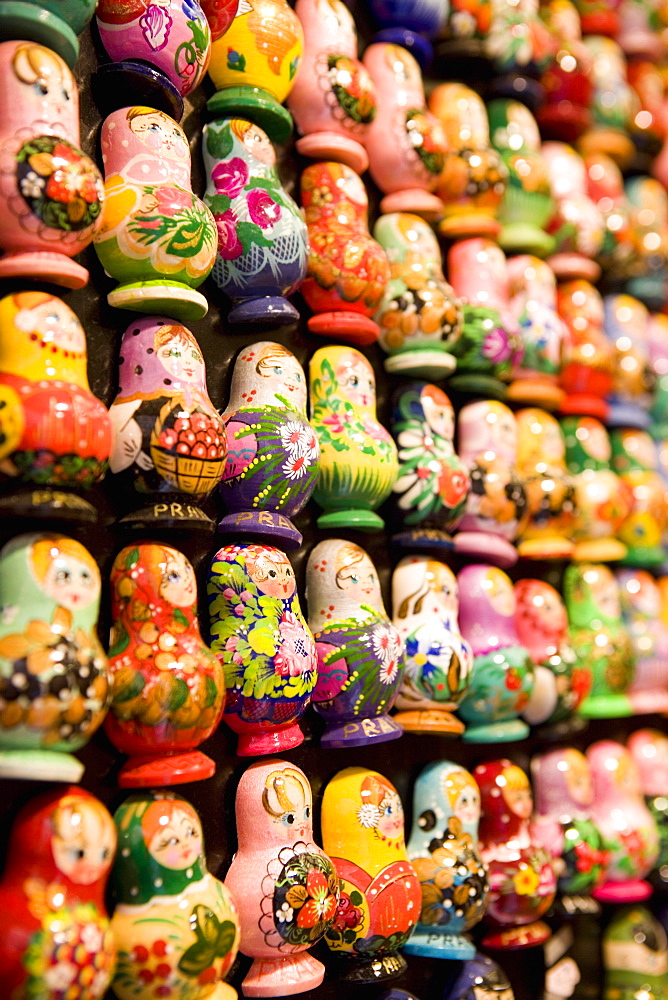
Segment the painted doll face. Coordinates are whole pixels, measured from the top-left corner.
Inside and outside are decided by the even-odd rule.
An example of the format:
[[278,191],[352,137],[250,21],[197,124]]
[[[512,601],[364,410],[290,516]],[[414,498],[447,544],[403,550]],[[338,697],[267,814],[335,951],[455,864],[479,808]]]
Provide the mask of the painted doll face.
[[249,128],[244,132],[242,143],[249,154],[266,165],[274,166],[276,158],[274,148],[268,136],[262,129],[252,123]]
[[107,818],[100,805],[86,801],[78,801],[72,804],[62,803],[55,812],[53,820],[54,832],[51,842],[54,861],[58,869],[74,883],[82,885],[90,885],[102,878],[111,865],[115,848],[115,833],[112,821]]
[[404,824],[404,816],[402,804],[397,791],[388,789],[379,804],[379,819],[376,827],[379,833],[387,839],[398,840],[403,836]]
[[530,819],[533,809],[532,793],[527,780],[526,783],[518,783],[512,787],[507,786],[502,787],[502,795],[509,809],[518,817],[522,819]]
[[266,781],[263,796],[263,805],[273,824],[280,829],[280,836],[291,842],[295,840],[309,840],[312,836],[312,800],[310,789],[305,786],[301,777],[294,771],[289,769],[270,773]]
[[156,348],[156,356],[173,381],[197,385],[203,384],[205,377],[205,369],[203,356],[196,344],[188,338],[177,335]]
[[592,778],[590,769],[586,762],[580,761],[578,757],[569,757],[569,766],[565,773],[565,779],[568,790],[575,802],[581,805],[591,805],[594,797],[594,792]]
[[374,565],[365,553],[361,559],[343,566],[336,574],[336,582],[339,589],[345,592],[350,600],[359,604],[370,604],[372,598],[379,599],[380,595],[378,577]]
[[24,333],[37,334],[45,345],[54,345],[65,351],[80,353],[85,352],[86,348],[85,334],[76,316],[62,300],[54,297],[33,307],[19,310],[15,317],[15,325]]
[[48,567],[42,584],[44,592],[60,606],[72,611],[78,611],[90,605],[99,595],[99,582],[93,568],[84,561],[71,554],[55,549],[57,553]]
[[182,159],[188,158],[189,154],[188,142],[183,131],[177,123],[162,112],[153,110],[134,116],[130,121],[130,129],[139,140],[149,149],[160,155],[165,155]]
[[191,607],[195,602],[197,597],[196,580],[192,566],[183,554],[175,550],[170,552],[161,568],[161,579],[159,587],[160,596],[175,607]]
[[595,570],[585,571],[585,581],[590,584],[592,596],[597,610],[607,618],[618,618],[620,614],[619,595],[617,583],[613,575]]
[[454,435],[454,412],[452,406],[447,403],[439,403],[431,397],[423,394],[421,399],[425,418],[429,427],[433,432],[451,442]]
[[509,579],[499,571],[492,568],[488,570],[487,576],[483,582],[483,587],[490,603],[495,612],[504,617],[510,617],[514,614],[516,602],[512,585]]
[[259,360],[256,367],[257,372],[263,379],[272,380],[274,395],[284,395],[296,409],[303,410],[306,405],[306,385],[304,373],[297,359],[291,354],[272,346]]
[[457,798],[454,808],[454,815],[459,818],[464,826],[475,824],[479,821],[480,813],[480,795],[478,789],[471,784],[462,789]]
[[27,43],[18,47],[14,55],[13,68],[16,77],[24,84],[22,100],[26,107],[26,120],[30,120],[30,112],[34,109],[45,119],[53,117],[58,121],[68,120],[77,112],[73,97],[76,91],[73,77],[65,62],[54,52],[40,45]]
[[281,599],[287,599],[294,593],[296,585],[294,571],[286,555],[278,551],[261,552],[254,558],[248,560],[248,571],[251,578],[261,592],[269,596]]
[[375,380],[373,370],[366,360],[361,356],[350,354],[343,357],[336,368],[336,376],[341,393],[353,406],[368,408],[375,405]]
[[194,811],[182,805],[176,805],[173,810],[162,817],[160,827],[152,837],[147,845],[150,854],[161,866],[174,870],[188,869],[197,861],[203,850],[201,825]]

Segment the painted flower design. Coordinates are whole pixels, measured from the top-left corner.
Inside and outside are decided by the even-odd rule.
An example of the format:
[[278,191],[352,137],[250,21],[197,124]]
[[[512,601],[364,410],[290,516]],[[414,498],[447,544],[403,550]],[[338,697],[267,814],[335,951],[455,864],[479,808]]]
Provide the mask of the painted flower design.
[[329,880],[323,872],[312,868],[308,873],[305,886],[298,885],[289,890],[287,894],[287,901],[293,908],[298,910],[297,921],[298,928],[314,929],[320,935],[324,929],[323,925],[332,921],[337,908],[337,899]]
[[308,426],[301,422],[295,420],[291,420],[281,426],[279,431],[282,445],[291,455],[302,455],[307,453],[312,450],[312,443],[314,440],[314,435]]
[[234,157],[230,159],[216,164],[211,173],[211,177],[215,186],[217,193],[226,195],[232,198],[236,197],[248,182],[249,174],[247,165],[244,160],[239,157]]
[[349,931],[357,932],[362,928],[364,920],[363,912],[359,904],[363,901],[363,896],[356,890],[350,893],[342,891],[336,908],[334,920],[328,938],[332,937],[332,930],[340,934]]
[[512,347],[504,330],[497,326],[492,329],[487,335],[482,346],[482,353],[486,358],[495,363],[500,363],[508,360],[512,354]]
[[227,211],[214,215],[215,220],[218,233],[218,254],[225,260],[235,260],[243,254],[243,246],[237,235],[237,220],[234,212],[228,209]]
[[283,473],[291,480],[301,479],[307,472],[311,463],[310,459],[308,455],[298,454],[292,453],[289,456],[283,465]]
[[513,884],[518,895],[524,895],[529,896],[535,893],[540,883],[540,876],[530,867],[527,866],[517,871],[513,878]]
[[160,51],[167,45],[172,24],[172,18],[167,8],[156,4],[150,4],[143,15],[139,19],[139,24],[147,44],[152,51]]
[[402,643],[396,630],[391,624],[377,626],[367,639],[367,645],[371,647],[375,655],[380,662],[380,679],[383,684],[391,684],[396,677],[399,665],[399,659],[402,653]]
[[314,944],[330,926],[335,916],[339,895],[339,882],[335,868],[329,858],[319,852],[315,845],[299,842],[290,848],[286,847],[267,865],[267,874],[262,883],[264,895],[261,905],[263,915],[260,921],[260,928],[264,932],[266,941],[281,952],[288,951],[295,946]]
[[303,672],[316,670],[317,660],[313,645],[306,642],[303,627],[292,611],[285,611],[278,624],[280,643],[275,656],[275,670],[280,676],[300,677]]
[[52,136],[36,136],[25,144],[17,154],[17,180],[19,189],[35,214],[50,226],[66,231],[81,230],[89,226],[100,217],[102,200],[104,192],[102,179],[94,163],[78,149],[64,139]]
[[281,217],[281,207],[268,193],[264,188],[254,188],[247,194],[247,204],[250,217],[252,221],[262,229],[271,229]]
[[172,186],[162,186],[156,188],[153,192],[153,196],[156,200],[155,211],[159,214],[173,217],[181,213],[186,211],[192,207],[193,199],[192,194],[184,189],[179,188]]

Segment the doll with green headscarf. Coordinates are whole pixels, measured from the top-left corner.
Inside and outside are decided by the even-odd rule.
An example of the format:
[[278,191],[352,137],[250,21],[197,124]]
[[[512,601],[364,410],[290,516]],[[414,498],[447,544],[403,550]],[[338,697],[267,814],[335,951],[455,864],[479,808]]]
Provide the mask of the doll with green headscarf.
[[[170,792],[148,791],[130,797],[115,813],[119,846],[111,880],[116,906],[111,926],[118,946],[118,962],[112,989],[119,1000],[153,1000],[156,995],[167,995],[177,1000],[236,1000],[236,991],[222,980],[233,964],[239,944],[239,923],[235,904],[227,888],[207,870],[200,819],[193,807],[184,799]],[[157,985],[170,990],[168,994],[155,992]]]

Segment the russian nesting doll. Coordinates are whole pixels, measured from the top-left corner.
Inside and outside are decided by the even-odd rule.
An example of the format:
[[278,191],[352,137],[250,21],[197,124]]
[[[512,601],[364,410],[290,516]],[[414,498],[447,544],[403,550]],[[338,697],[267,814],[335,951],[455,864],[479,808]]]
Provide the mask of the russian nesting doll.
[[654,577],[644,569],[616,569],[615,575],[618,586],[622,619],[630,638],[635,664],[633,680],[627,692],[634,714],[668,712],[668,631],[661,617],[661,593]]
[[213,557],[207,587],[209,602],[211,647],[224,667],[226,695],[224,719],[232,730],[239,734],[237,753],[242,756],[279,752],[299,745],[304,738],[298,723],[309,703],[316,683],[317,656],[313,638],[300,609],[294,572],[286,555],[275,547],[257,544],[231,544],[222,547]]
[[404,675],[404,646],[402,637],[385,612],[376,568],[366,552],[355,544],[339,539],[328,539],[319,543],[310,553],[307,566],[307,596],[309,623],[315,637],[318,661],[318,676],[313,697],[314,708],[327,724],[320,743],[328,747],[360,746],[399,738],[404,731],[388,714],[394,703]]
[[435,732],[458,735],[464,731],[464,725],[451,714],[466,693],[473,664],[473,655],[470,645],[461,635],[458,624],[458,590],[456,577],[447,565],[426,555],[405,556],[396,567],[392,579],[393,621],[404,642],[405,674],[395,703],[399,711],[394,717],[405,730],[427,733]]
[[634,249],[631,227],[631,207],[625,191],[622,173],[613,159],[604,153],[593,152],[583,156],[587,173],[587,193],[596,204],[602,216],[604,224],[604,235],[597,259],[606,277],[606,286],[612,288],[617,287],[626,280],[633,265]]
[[113,701],[106,723],[106,733],[117,749],[131,756],[119,773],[120,787],[146,787],[154,784],[169,785],[209,778],[215,771],[215,762],[195,748],[212,734],[220,720],[225,705],[223,669],[200,635],[197,612],[197,583],[192,565],[181,552],[164,544],[141,542],[127,546],[116,556],[111,573],[113,627],[109,653]]
[[221,520],[218,530],[225,534],[268,537],[289,548],[298,548],[303,538],[289,519],[301,511],[315,488],[320,466],[320,449],[317,435],[306,417],[306,381],[303,369],[292,353],[277,342],[263,341],[244,348],[236,358],[229,401],[223,415],[227,438],[227,459],[221,483],[221,498],[228,513]]
[[443,1000],[515,1000],[513,990],[506,974],[500,966],[486,955],[476,951],[475,956],[457,968],[453,981],[447,986],[443,996]]
[[492,93],[504,97],[520,97],[525,104],[533,109],[544,101],[544,92],[539,80],[542,73],[553,61],[557,48],[556,40],[542,18],[538,0],[493,0],[490,4],[490,22],[485,41],[485,52],[492,65],[495,76],[491,86]]
[[625,189],[631,209],[631,235],[634,251],[624,291],[641,300],[650,310],[663,310],[666,300],[666,282],[668,278],[668,194],[662,183],[657,179],[645,176],[636,176],[626,180]]
[[441,254],[436,236],[430,226],[418,216],[408,213],[398,212],[380,216],[374,225],[373,236],[385,250],[390,266],[391,276],[375,316],[380,328],[380,346],[388,354],[383,367],[392,374],[406,374],[440,380],[454,370],[457,361],[447,348],[460,337],[463,321],[462,304],[443,276]]
[[393,542],[407,549],[450,550],[453,543],[449,533],[456,525],[464,511],[470,486],[469,471],[454,450],[454,410],[448,396],[435,385],[415,382],[406,384],[395,391],[392,428],[398,446],[399,472],[393,487],[393,500],[398,523],[403,529],[393,537]]
[[649,1000],[657,1000],[665,995],[668,976],[668,939],[664,926],[646,907],[634,905],[623,907],[616,907],[611,920],[603,933],[602,950],[604,969],[601,997],[605,1000],[626,1000],[643,995]]
[[630,716],[633,711],[627,692],[633,678],[634,660],[629,635],[621,620],[621,611],[618,586],[612,571],[605,565],[584,562],[567,566],[563,581],[563,591],[569,618],[571,640],[577,659],[592,675],[591,690],[579,707],[579,712],[586,717],[604,718]]
[[211,210],[218,229],[218,248],[212,275],[219,288],[234,301],[227,319],[232,323],[279,324],[299,319],[299,313],[286,297],[296,290],[306,275],[308,250],[307,228],[297,205],[281,184],[276,168],[276,152],[266,133],[255,123],[239,118],[217,120],[203,126],[203,156],[208,179],[204,202]]
[[557,291],[557,309],[567,328],[566,353],[560,376],[560,384],[567,396],[560,407],[562,413],[589,416],[603,420],[607,419],[608,409],[607,397],[611,389],[614,358],[612,347],[605,336],[603,325],[604,310],[602,296],[591,283],[583,279],[575,279],[558,284]]
[[646,804],[656,823],[659,836],[659,856],[650,877],[654,887],[665,890],[668,880],[668,802],[665,795],[668,779],[668,738],[660,730],[643,728],[632,732],[627,741],[627,747],[639,771],[642,790]]
[[594,795],[592,806],[592,818],[599,828],[610,852],[606,881],[593,893],[601,902],[639,902],[650,897],[651,887],[644,879],[653,867],[658,857],[659,841],[656,823],[644,802],[639,771],[629,751],[621,744],[611,740],[601,740],[590,745],[586,753],[593,777]]
[[31,800],[18,814],[11,832],[5,873],[0,884],[0,963],[2,987],[7,997],[59,1000],[67,995],[93,1000],[104,996],[113,976],[117,948],[105,907],[105,885],[116,847],[116,833],[112,819],[104,805],[87,791],[72,786],[46,792]]
[[90,21],[95,11],[96,0],[29,0],[10,12],[6,11],[5,16],[11,18],[11,33],[15,38],[30,39],[43,43],[65,61],[72,70],[79,56],[79,42],[78,38]]
[[341,891],[336,917],[325,937],[331,950],[348,959],[341,976],[344,982],[370,983],[397,976],[407,967],[399,951],[410,937],[420,917],[421,899],[420,883],[414,868],[409,862],[404,840],[404,813],[400,797],[391,782],[379,772],[356,766],[339,771],[325,787],[322,803],[321,821],[323,846],[335,864],[340,881]]
[[606,422],[608,426],[648,429],[650,418],[649,414],[655,383],[650,361],[648,329],[649,321],[648,310],[640,300],[629,295],[609,295],[604,298],[605,332],[613,347],[613,383],[608,398],[609,410]]
[[527,774],[509,759],[499,759],[478,765],[472,772],[481,792],[480,853],[487,866],[490,889],[486,920],[491,926],[482,942],[489,947],[512,949],[531,947],[542,943],[550,937],[549,927],[539,918],[546,913],[555,898],[557,883],[549,854],[541,845],[532,830],[533,797]]
[[177,122],[159,110],[144,106],[132,106],[113,111],[104,121],[101,135],[102,157],[105,170],[105,202],[101,226],[95,237],[95,250],[105,271],[120,284],[106,296],[110,305],[135,311],[163,314],[185,320],[199,319],[207,314],[208,302],[197,289],[214,267],[217,249],[217,228],[212,213],[192,191],[190,175],[190,152],[187,137]]
[[337,917],[340,900],[339,873],[326,853],[313,841],[311,788],[304,771],[286,761],[276,760],[269,762],[256,762],[244,772],[237,787],[235,808],[239,846],[225,880],[237,900],[241,930],[241,950],[254,961],[242,984],[244,996],[286,996],[316,988],[323,980],[325,967],[307,952],[332,926]]
[[102,479],[106,471],[112,444],[112,429],[107,408],[91,392],[88,384],[86,338],[78,318],[62,300],[42,291],[11,293],[0,300],[0,395],[3,413],[0,449],[0,481],[13,491],[0,501],[4,516],[46,510],[49,516],[71,520],[95,521],[98,515],[93,506],[81,496],[60,490],[82,491]]
[[622,50],[613,37],[606,37],[595,32],[590,34],[583,24],[584,43],[588,48],[591,59],[590,81],[592,85],[592,96],[590,108],[592,115],[592,126],[578,137],[577,148],[584,156],[594,152],[608,154],[624,170],[633,156],[634,148],[628,132],[632,119],[640,109],[639,99],[628,83],[626,59]]
[[516,717],[527,707],[534,683],[534,668],[527,649],[520,645],[514,625],[515,599],[512,583],[505,573],[493,566],[472,563],[458,573],[460,603],[459,621],[463,637],[470,643],[475,658],[468,689],[458,709],[468,728],[463,738],[468,741],[484,743],[526,738],[529,732],[528,725]]
[[569,0],[550,0],[541,9],[541,15],[558,43],[558,53],[556,58],[548,64],[541,77],[541,84],[544,89],[546,100],[535,112],[543,137],[573,143],[591,124],[590,104],[592,87],[589,77],[591,66],[591,54],[583,42],[579,13],[574,3]]
[[317,522],[319,528],[334,528],[343,527],[372,532],[383,530],[383,521],[374,511],[390,494],[398,473],[397,448],[388,432],[377,422],[375,412],[376,396],[374,371],[368,360],[357,349],[341,346],[319,348],[310,361],[311,422],[319,439],[321,454],[320,472],[313,498],[324,509]]
[[618,538],[628,548],[623,562],[636,566],[651,569],[662,564],[665,557],[663,541],[667,526],[668,516],[666,489],[659,465],[661,452],[648,431],[630,428],[616,428],[611,431],[610,438],[612,449],[612,467],[619,476],[630,498],[630,510],[618,530]]
[[0,277],[47,281],[70,288],[80,288],[88,282],[88,270],[71,259],[88,246],[101,226],[104,191],[101,175],[95,163],[78,148],[80,139],[78,89],[72,73],[59,54],[35,42],[10,40],[0,43],[0,65],[3,69],[3,84],[0,100],[0,207],[3,219],[0,235]]
[[195,1000],[236,1000],[236,991],[222,981],[234,962],[239,944],[239,919],[234,900],[227,887],[207,870],[201,822],[197,813],[189,802],[170,791],[158,790],[134,794],[117,809],[114,818],[118,835],[118,852],[111,876],[112,893],[116,904],[112,920],[112,929],[118,948],[118,959],[112,989],[118,1000],[154,1000],[164,986],[173,995]]
[[413,827],[407,847],[408,856],[420,880],[422,899],[420,918],[415,931],[403,949],[409,954],[446,959],[472,959],[475,954],[475,945],[463,934],[479,922],[485,912],[489,888],[486,869],[478,850],[478,825],[480,817],[480,792],[471,774],[459,765],[448,761],[437,761],[427,765],[420,773],[414,786],[413,809]]
[[119,356],[119,390],[109,411],[114,433],[114,444],[110,459],[110,471],[118,477],[119,494],[126,497],[128,490],[147,506],[125,518],[141,523],[172,523],[182,527],[213,529],[213,522],[198,506],[218,484],[226,467],[226,439],[223,421],[208,397],[203,353],[193,335],[186,327],[165,317],[151,317],[132,322],[123,335]]
[[541,153],[546,165],[548,177],[554,200],[554,210],[546,228],[554,240],[554,251],[549,259],[549,265],[559,280],[582,278],[594,282],[600,277],[600,267],[596,259],[604,239],[605,223],[597,204],[587,193],[587,177],[586,166],[581,155],[566,143],[550,141],[542,144]]
[[17,535],[0,551],[0,604],[4,610],[0,634],[0,776],[25,779],[79,781],[84,766],[69,753],[83,746],[103,722],[110,700],[108,663],[96,634],[100,594],[100,573],[92,556],[78,541],[55,533]]
[[413,54],[423,71],[430,65],[434,53],[430,39],[436,35],[443,26],[448,11],[447,4],[440,0],[427,0],[427,2],[409,0],[396,3],[391,0],[371,0],[369,6],[375,22],[382,29],[373,36],[374,41],[395,43],[401,45]]

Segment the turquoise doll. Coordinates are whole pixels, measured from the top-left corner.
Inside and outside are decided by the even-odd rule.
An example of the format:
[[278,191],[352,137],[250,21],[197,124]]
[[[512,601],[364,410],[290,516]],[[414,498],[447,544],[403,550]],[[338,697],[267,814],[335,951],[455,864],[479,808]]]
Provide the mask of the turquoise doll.
[[36,533],[15,536],[0,552],[0,604],[3,613],[0,628],[0,777],[36,780],[80,781],[84,767],[71,753],[84,745],[102,723],[111,699],[108,662],[95,632],[100,598],[100,572],[90,553],[77,540],[56,534]]
[[304,738],[298,723],[309,703],[316,683],[316,650],[313,638],[300,609],[294,572],[286,555],[274,547],[258,544],[230,544],[220,548],[213,558],[208,581],[211,647],[221,661],[225,671],[226,701],[223,719],[239,736],[238,755],[245,756],[279,752],[300,745]]
[[316,643],[318,663],[318,680],[313,696],[314,707],[327,726],[320,745],[327,747],[365,746],[370,743],[394,740],[402,735],[404,729],[388,714],[393,705],[404,676],[404,646],[402,637],[390,620],[384,608],[377,571],[367,553],[357,545],[341,539],[328,539],[319,543],[310,553],[307,565],[307,588],[308,618]]
[[232,323],[279,324],[299,319],[299,312],[285,297],[297,289],[306,275],[308,256],[307,228],[297,205],[281,184],[276,167],[276,153],[268,136],[257,124],[240,118],[217,120],[203,127],[203,157],[208,179],[204,202],[212,211],[218,230],[218,248],[212,275],[216,283],[234,302],[227,319]]
[[486,870],[478,851],[478,824],[480,816],[480,791],[472,775],[459,765],[448,761],[436,761],[427,765],[418,776],[414,789],[413,808],[413,829],[407,845],[408,856],[420,880],[422,895],[421,915],[416,929],[404,948],[405,953],[428,957],[448,959],[471,959],[475,953],[475,945],[462,934],[477,924],[485,912],[489,887]]
[[220,521],[218,531],[227,534],[268,538],[287,548],[298,548],[303,538],[289,518],[301,511],[315,488],[320,464],[320,450],[317,435],[306,417],[306,381],[303,369],[293,354],[279,343],[264,341],[247,346],[241,351],[235,362],[229,403],[223,415],[227,438],[227,459],[221,483],[221,498],[228,513]]
[[231,892],[207,870],[201,822],[198,815],[189,802],[172,792],[148,791],[130,796],[116,811],[114,819],[118,836],[118,850],[111,874],[111,888],[116,903],[111,926],[119,950],[113,990],[118,1000],[151,1000],[166,995],[158,984],[168,984],[169,995],[196,1000],[236,1000],[236,990],[222,981],[232,967],[239,945],[239,920]]

